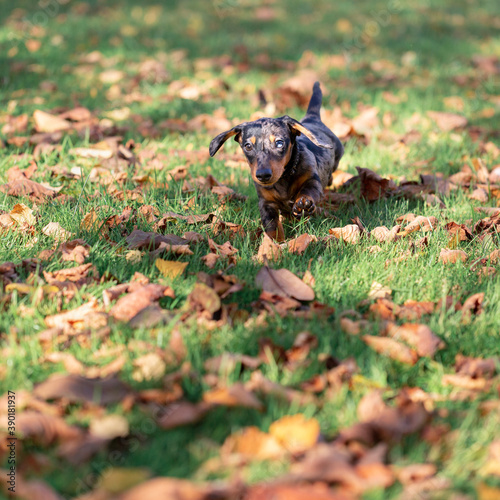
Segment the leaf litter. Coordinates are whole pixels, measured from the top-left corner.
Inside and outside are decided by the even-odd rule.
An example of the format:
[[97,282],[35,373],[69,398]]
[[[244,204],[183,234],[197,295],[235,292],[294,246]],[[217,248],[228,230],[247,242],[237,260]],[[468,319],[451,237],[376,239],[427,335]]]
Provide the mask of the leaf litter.
[[[331,245],[335,252],[370,252],[371,259],[392,251],[385,268],[419,258],[448,272],[470,271],[490,280],[500,260],[498,248],[500,184],[499,167],[480,157],[464,157],[462,168],[449,176],[428,174],[429,159],[419,159],[413,167],[424,169],[418,180],[382,176],[377,167],[336,172],[319,210],[328,223],[316,234],[305,232],[278,243],[256,231],[254,221],[231,222],[247,197],[238,192],[235,174],[218,180],[212,174],[198,175],[197,165],[207,166],[208,152],[188,147],[163,153],[150,145],[121,140],[123,120],[134,119],[142,136],[156,137],[160,130],[221,132],[234,125],[223,108],[212,113],[155,124],[123,107],[99,116],[80,105],[72,109],[43,109],[1,118],[7,146],[27,149],[6,174],[7,182],[0,186],[10,207],[0,213],[1,235],[26,238],[39,257],[0,263],[3,308],[18,303],[19,296],[28,296],[44,330],[34,334],[44,353],[37,361],[53,375],[36,383],[18,412],[18,428],[23,446],[41,445],[70,463],[86,464],[94,454],[135,431],[126,417],[134,406],[153,417],[161,432],[215,418],[222,407],[228,416],[239,411],[263,413],[277,401],[292,407],[291,415],[268,417],[257,425],[231,426],[216,446],[219,455],[199,466],[200,478],[239,467],[244,472],[236,482],[199,484],[174,478],[150,478],[150,470],[113,468],[96,486],[94,498],[132,500],[145,497],[208,498],[316,498],[353,500],[374,489],[386,489],[399,482],[405,499],[450,488],[450,481],[439,474],[440,459],[434,463],[392,464],[391,448],[409,436],[428,438],[446,415],[433,409],[439,399],[417,387],[386,388],[360,374],[358,351],[399,371],[401,363],[416,367],[440,366],[444,391],[438,396],[453,401],[478,397],[498,398],[498,358],[456,355],[454,367],[445,366],[449,335],[430,326],[432,315],[447,314],[466,326],[483,319],[492,306],[487,287],[423,302],[392,286],[390,274],[367,276],[365,293],[355,311],[342,311],[342,302],[314,288],[325,280],[316,253]],[[388,141],[391,153],[407,161],[408,146],[423,139],[423,133],[409,127],[402,135],[390,130],[393,116],[374,106],[361,106],[354,113],[345,103],[326,110],[324,118],[342,139],[355,138],[362,147],[376,140]],[[330,68],[345,68],[345,57],[304,53],[298,63],[278,61],[291,77],[260,92],[268,110],[304,106],[317,71],[304,69],[308,64]],[[202,100],[235,92],[220,79],[204,84],[171,80],[162,64],[152,61],[139,70],[126,95],[137,102],[147,98],[136,86],[147,73],[169,83],[166,99]],[[279,318],[318,322],[329,319],[328,331],[358,346],[353,358],[337,359],[323,351],[323,339],[304,329],[290,342],[278,328],[276,339],[264,335]],[[73,203],[74,185],[88,174],[88,201],[97,202],[101,187],[121,206],[106,213],[96,206],[86,212],[76,207],[80,233],[67,221],[45,220],[48,204]],[[348,210],[390,199],[411,201],[411,211],[386,226],[365,227],[357,216],[344,226],[331,217],[337,209]],[[255,334],[244,352],[232,352],[221,339],[219,351],[207,355],[198,371],[189,364],[192,346],[187,331],[194,327],[204,346],[239,323]],[[412,116],[413,124],[430,123],[432,137],[474,132],[460,99],[449,97],[443,104],[452,111],[428,111],[425,116]],[[347,390],[359,404],[353,425],[325,423],[317,410]],[[115,92],[128,75],[98,51],[83,56],[79,64],[99,68],[99,81]],[[77,164],[48,166],[49,183],[38,164],[49,153],[62,159],[62,137],[88,131],[89,144],[68,149]],[[289,470],[276,480],[258,484],[246,483],[248,467],[258,461],[281,461]],[[132,278],[118,278],[98,262],[103,243],[127,264],[142,269]],[[20,474],[18,488],[24,498],[59,498],[50,486]],[[145,202],[155,190],[166,193],[177,187],[184,206],[161,211]],[[448,197],[463,195],[475,205],[474,220],[459,220],[447,207]],[[482,474],[498,477],[498,442],[490,443]],[[112,328],[147,331],[148,341],[130,338],[126,345],[116,343]],[[280,8],[270,5],[257,9],[254,16],[262,22],[281,17]],[[195,60],[200,69],[219,65],[233,72],[235,61]],[[473,66],[495,75],[498,65],[483,58],[472,59]],[[228,152],[221,159],[233,173],[241,168],[241,158]],[[247,253],[252,253],[251,281],[238,278]],[[372,69],[393,78],[389,61],[372,61]],[[89,351],[96,341],[99,347],[88,357],[67,352],[77,344]],[[285,266],[302,256],[310,260],[307,270]],[[250,303],[239,303],[240,291],[250,291],[257,299]],[[498,149],[492,142],[481,142],[481,148],[493,157]],[[404,97],[385,91],[382,98],[395,105]],[[159,325],[168,325],[168,343],[160,348],[162,338]],[[25,45],[31,53],[40,49],[35,39]],[[443,241],[439,254],[431,255],[436,240]],[[19,332],[13,327],[8,334],[19,344]],[[277,383],[274,368],[287,375]],[[126,414],[109,413],[116,404]],[[349,31],[349,22],[344,20],[338,25]],[[248,233],[252,244],[242,245]],[[489,487],[480,489],[485,499]],[[480,255],[474,244],[483,244]]]

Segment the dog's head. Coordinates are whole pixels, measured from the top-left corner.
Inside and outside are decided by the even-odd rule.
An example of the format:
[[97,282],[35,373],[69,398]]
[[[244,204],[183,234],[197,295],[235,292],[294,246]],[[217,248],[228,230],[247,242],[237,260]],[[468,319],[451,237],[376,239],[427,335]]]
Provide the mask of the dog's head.
[[212,140],[209,148],[210,156],[214,156],[227,139],[234,136],[234,140],[239,143],[249,164],[253,180],[260,185],[269,186],[277,182],[282,176],[286,166],[290,160],[296,137],[302,134],[307,137],[317,146],[324,148],[331,148],[330,144],[325,144],[318,140],[313,133],[306,128],[298,121],[287,116],[274,119],[270,118],[264,118],[251,122],[246,122],[220,134]]

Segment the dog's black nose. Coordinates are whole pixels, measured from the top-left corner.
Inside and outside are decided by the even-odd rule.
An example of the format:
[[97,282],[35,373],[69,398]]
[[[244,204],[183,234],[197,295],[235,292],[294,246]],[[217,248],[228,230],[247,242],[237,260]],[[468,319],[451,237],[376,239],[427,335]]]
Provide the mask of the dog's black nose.
[[261,169],[256,172],[256,176],[258,180],[264,183],[268,182],[271,179],[272,175],[272,171],[269,169]]

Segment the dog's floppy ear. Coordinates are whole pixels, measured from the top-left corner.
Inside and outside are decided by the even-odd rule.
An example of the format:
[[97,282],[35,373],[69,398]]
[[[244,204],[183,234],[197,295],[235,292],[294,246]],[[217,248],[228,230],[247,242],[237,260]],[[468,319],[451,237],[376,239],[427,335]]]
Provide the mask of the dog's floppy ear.
[[293,135],[299,135],[303,134],[305,136],[315,144],[316,146],[327,149],[333,149],[332,145],[325,143],[321,141],[309,130],[305,127],[298,121],[286,115],[280,118],[289,126],[290,130]]
[[213,157],[216,153],[221,147],[230,137],[235,136],[235,141],[238,141],[239,136],[242,130],[246,123],[243,123],[238,125],[227,131],[220,134],[213,139],[210,144],[209,149],[210,156]]

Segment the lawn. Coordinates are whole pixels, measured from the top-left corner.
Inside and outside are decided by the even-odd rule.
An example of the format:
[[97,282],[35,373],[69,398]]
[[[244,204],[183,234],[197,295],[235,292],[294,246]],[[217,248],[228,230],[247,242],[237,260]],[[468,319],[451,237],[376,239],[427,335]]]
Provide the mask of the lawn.
[[[9,469],[8,391],[15,391],[16,497],[25,499],[292,498],[360,499],[500,499],[500,209],[500,47],[498,2],[439,1],[415,3],[407,0],[360,2],[217,0],[210,2],[53,1],[37,3],[21,0],[2,9],[0,36],[0,307],[2,474]],[[236,124],[263,116],[303,117],[314,79],[322,81],[324,118],[346,147],[325,207],[310,220],[284,220],[286,243],[279,246],[263,239],[255,189],[236,142],[228,141],[213,159],[207,153],[211,138]],[[285,269],[297,276],[274,295],[258,283],[267,270]],[[0,498],[9,498],[8,483],[2,479]],[[313,302],[300,296],[303,290],[316,296]]]

